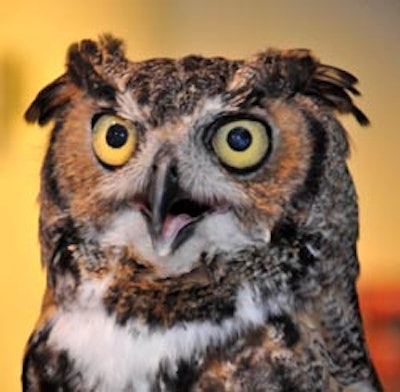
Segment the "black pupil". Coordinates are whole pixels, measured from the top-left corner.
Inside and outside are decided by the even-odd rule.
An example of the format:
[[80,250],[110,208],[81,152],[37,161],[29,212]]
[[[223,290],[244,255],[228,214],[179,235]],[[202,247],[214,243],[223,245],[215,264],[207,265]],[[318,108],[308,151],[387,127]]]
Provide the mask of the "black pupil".
[[115,148],[119,148],[123,146],[127,141],[128,137],[128,132],[125,126],[124,126],[120,124],[114,124],[107,129],[106,139],[107,143],[110,147]]
[[251,133],[246,128],[238,126],[238,127],[233,128],[229,133],[227,137],[227,141],[229,145],[233,150],[238,151],[243,151],[245,150],[251,145],[252,139]]

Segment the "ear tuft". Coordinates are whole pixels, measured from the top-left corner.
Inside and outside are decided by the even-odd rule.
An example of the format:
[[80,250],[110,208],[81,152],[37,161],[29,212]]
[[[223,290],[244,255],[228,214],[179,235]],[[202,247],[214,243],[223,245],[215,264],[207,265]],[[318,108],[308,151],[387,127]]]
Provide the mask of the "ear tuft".
[[319,64],[306,86],[305,90],[305,94],[315,96],[321,100],[325,104],[342,113],[351,113],[361,125],[368,125],[369,121],[367,117],[354,103],[351,95],[360,96],[359,92],[354,86],[359,82],[353,75],[341,69],[329,65]]
[[25,113],[25,120],[32,123],[37,121],[42,126],[46,124],[58,115],[61,110],[70,100],[70,95],[68,92],[66,76],[63,75],[40,91]]
[[272,97],[288,97],[298,94],[313,96],[318,102],[342,113],[351,113],[362,126],[369,123],[367,116],[353,103],[352,95],[360,95],[355,86],[358,81],[353,75],[341,69],[331,66],[322,64],[306,49],[280,50],[270,49],[259,54],[242,66],[236,74],[231,84],[234,94],[240,91],[242,100],[248,99],[247,95],[256,95]]
[[108,34],[100,37],[98,42],[90,40],[83,40],[79,43],[73,44],[69,49],[67,57],[67,72],[78,86],[85,88],[91,94],[97,95],[99,86],[107,84],[112,84],[113,76],[124,72],[128,65],[128,61],[125,57],[123,41],[119,40]]
[[25,114],[25,119],[29,122],[38,122],[40,125],[44,125],[59,115],[64,107],[68,104],[78,88],[83,90],[88,94],[98,99],[109,100],[114,100],[115,96],[115,90],[117,86],[115,75],[123,75],[128,65],[128,60],[125,58],[123,42],[108,34],[100,37],[98,42],[90,40],[83,40],[70,46],[67,55],[67,69],[66,73],[41,90],[27,110]]

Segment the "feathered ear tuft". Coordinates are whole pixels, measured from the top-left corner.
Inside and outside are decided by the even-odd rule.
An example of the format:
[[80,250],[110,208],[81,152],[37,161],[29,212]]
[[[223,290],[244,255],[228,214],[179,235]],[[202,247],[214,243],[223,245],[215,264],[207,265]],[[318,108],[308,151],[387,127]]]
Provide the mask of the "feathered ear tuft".
[[100,36],[99,42],[88,40],[84,40],[79,43],[74,44],[69,48],[67,56],[67,69],[66,73],[40,91],[36,98],[25,113],[25,119],[29,122],[37,122],[41,125],[44,125],[59,115],[63,108],[70,102],[72,95],[76,93],[78,89],[84,90],[87,94],[99,99],[108,100],[115,100],[115,89],[118,87],[113,75],[117,73],[120,74],[127,68],[128,61],[125,57],[123,47],[123,42],[109,35]]
[[230,83],[230,99],[235,98],[240,104],[260,97],[290,97],[296,94],[301,94],[315,97],[319,102],[343,113],[352,113],[361,125],[366,125],[370,122],[365,115],[353,102],[352,95],[360,95],[355,86],[358,80],[348,72],[332,66],[321,64],[308,49],[302,49],[280,50],[270,49],[257,55],[241,65]]
[[368,125],[369,121],[365,114],[354,104],[351,94],[358,96],[360,93],[355,87],[358,81],[353,75],[341,69],[332,66],[321,64],[318,65],[305,86],[304,94],[309,95],[316,96],[325,104],[342,113],[351,113],[361,125]]
[[69,103],[71,96],[71,92],[68,87],[68,83],[66,75],[63,75],[40,91],[25,113],[25,119],[29,122],[38,122],[41,126],[47,124],[50,120],[54,118],[59,114],[63,107]]
[[114,99],[115,89],[117,86],[114,76],[116,74],[122,75],[128,66],[128,61],[125,57],[123,42],[110,35],[102,35],[98,42],[90,40],[84,40],[77,44],[72,45],[68,51],[67,62],[68,73],[75,84],[84,89],[91,95],[103,99]]

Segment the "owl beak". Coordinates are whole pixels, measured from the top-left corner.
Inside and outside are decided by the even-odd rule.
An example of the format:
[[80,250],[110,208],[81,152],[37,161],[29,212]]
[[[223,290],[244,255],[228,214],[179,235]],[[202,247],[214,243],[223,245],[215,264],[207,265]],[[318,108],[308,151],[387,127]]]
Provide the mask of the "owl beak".
[[154,239],[158,239],[161,237],[163,230],[164,222],[171,205],[179,192],[178,177],[177,179],[176,169],[169,163],[164,162],[156,166],[150,189],[149,196],[149,201],[151,213],[151,233]]
[[154,170],[148,196],[148,210],[147,219],[149,227],[149,231],[156,251],[160,256],[167,256],[171,254],[194,233],[195,227],[195,223],[199,221],[210,208],[209,206],[203,205],[192,200],[183,192],[179,184],[179,178],[175,162],[164,161],[157,164]]

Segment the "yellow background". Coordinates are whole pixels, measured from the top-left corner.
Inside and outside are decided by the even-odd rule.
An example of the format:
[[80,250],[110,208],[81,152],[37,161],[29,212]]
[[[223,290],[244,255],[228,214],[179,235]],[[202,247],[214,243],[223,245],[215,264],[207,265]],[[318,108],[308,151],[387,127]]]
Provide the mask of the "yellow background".
[[298,0],[245,1],[241,0],[109,0],[105,1],[1,0],[0,9],[0,177],[1,181],[0,204],[0,315],[0,391],[18,391],[23,348],[38,314],[45,277],[40,265],[37,235],[37,203],[40,164],[49,132],[25,124],[22,119],[23,112],[39,89],[62,73],[66,49],[69,44],[82,38],[96,38],[101,32],[111,32],[127,40],[129,57],[137,60],[158,56],[178,56],[190,53],[236,57],[248,56],[269,46],[310,48],[326,63],[336,65],[355,73],[361,81],[362,98],[358,102],[373,122],[370,128],[362,129],[350,118],[343,119],[351,135],[353,149],[351,165],[360,196],[361,212],[361,236],[359,249],[362,266],[361,285],[399,285],[400,188],[399,184],[400,148],[400,4],[399,0],[338,0],[334,1]]

